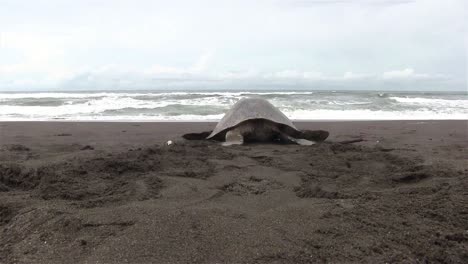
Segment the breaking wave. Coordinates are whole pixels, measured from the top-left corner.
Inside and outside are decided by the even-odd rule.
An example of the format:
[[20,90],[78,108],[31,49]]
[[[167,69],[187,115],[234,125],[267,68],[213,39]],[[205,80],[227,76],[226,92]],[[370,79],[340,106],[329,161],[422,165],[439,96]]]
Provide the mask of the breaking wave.
[[299,120],[402,120],[419,119],[423,120],[432,119],[468,119],[468,98],[466,94],[432,93],[404,93],[317,91],[300,91],[224,92],[220,91],[200,92],[167,92],[142,91],[138,92],[76,92],[6,93],[0,93],[0,121],[28,120],[26,121],[64,120],[141,121],[219,120],[228,109],[238,100],[245,97],[259,97],[267,99],[285,113],[289,118]]

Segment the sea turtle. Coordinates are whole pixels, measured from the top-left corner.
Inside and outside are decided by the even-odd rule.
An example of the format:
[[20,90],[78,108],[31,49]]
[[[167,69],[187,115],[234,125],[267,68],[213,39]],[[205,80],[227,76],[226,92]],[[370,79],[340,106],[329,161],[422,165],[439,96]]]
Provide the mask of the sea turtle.
[[284,114],[265,99],[257,98],[243,98],[236,103],[223,117],[212,132],[192,133],[183,135],[184,138],[190,140],[211,139],[220,141],[224,141],[223,146],[242,144],[246,142],[269,142],[292,143],[303,145],[311,145],[318,141],[323,141],[328,137],[329,133],[323,130],[311,131],[300,131],[294,125]]

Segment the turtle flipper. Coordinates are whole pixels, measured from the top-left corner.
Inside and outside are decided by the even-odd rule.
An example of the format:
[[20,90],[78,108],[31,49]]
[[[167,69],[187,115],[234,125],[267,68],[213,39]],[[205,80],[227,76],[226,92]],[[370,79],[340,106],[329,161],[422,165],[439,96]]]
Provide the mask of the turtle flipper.
[[203,140],[207,138],[211,133],[211,130],[210,132],[192,133],[184,134],[182,137],[187,140]]
[[228,131],[225,136],[225,142],[222,143],[222,146],[241,145],[243,144],[244,140],[244,138],[240,131],[238,129],[235,129]]
[[329,134],[329,132],[328,131],[320,130],[303,130],[299,138],[311,141],[320,142],[321,142],[328,138]]
[[285,133],[280,133],[279,135],[281,143],[282,142],[288,144],[292,144],[305,145],[307,146],[315,144],[316,142],[305,139],[299,138],[295,138]]
[[316,142],[305,139],[294,139],[293,137],[293,140],[296,144],[301,145],[308,146],[316,144]]
[[300,145],[309,146],[315,144],[316,142],[305,139],[299,138],[294,138],[290,136],[286,136],[289,142],[294,143]]

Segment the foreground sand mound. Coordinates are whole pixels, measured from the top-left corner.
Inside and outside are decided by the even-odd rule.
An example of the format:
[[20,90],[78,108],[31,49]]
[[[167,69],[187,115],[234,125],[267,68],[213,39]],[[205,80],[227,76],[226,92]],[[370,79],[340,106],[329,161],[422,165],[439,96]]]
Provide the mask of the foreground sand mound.
[[176,145],[133,148],[117,152],[77,148],[63,156],[0,163],[0,263],[63,262],[224,262],[273,263],[345,262],[445,262],[462,263],[468,260],[467,248],[468,236],[467,183],[464,172],[453,169],[447,164],[427,161],[411,152],[336,143],[325,143],[309,147],[286,145],[254,145],[225,148],[211,142],[176,142]]
[[99,153],[88,155],[84,157],[73,157],[59,162],[33,167],[15,163],[6,163],[0,164],[0,191],[21,190],[25,191],[31,190],[33,195],[46,200],[57,199],[79,201],[85,201],[81,204],[87,206],[101,206],[109,202],[127,201],[133,199],[142,200],[158,197],[158,193],[163,184],[159,176],[166,175],[182,177],[190,177],[204,179],[213,174],[213,169],[202,150],[180,146],[175,146],[169,149],[165,149],[158,146],[148,148],[140,148],[121,153]]

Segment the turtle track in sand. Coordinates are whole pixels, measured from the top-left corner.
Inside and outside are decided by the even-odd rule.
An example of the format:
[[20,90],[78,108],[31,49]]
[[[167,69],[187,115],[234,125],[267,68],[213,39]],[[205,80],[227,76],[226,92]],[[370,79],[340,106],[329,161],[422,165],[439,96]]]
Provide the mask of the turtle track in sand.
[[[243,215],[241,220],[248,224],[259,218],[262,224],[268,224],[268,231],[282,242],[276,253],[265,250],[254,256],[243,256],[251,263],[292,262],[309,262],[312,255],[317,262],[353,260],[357,262],[399,262],[409,259],[431,262],[462,262],[468,257],[465,252],[468,239],[464,231],[467,227],[466,192],[468,188],[464,174],[439,163],[427,163],[414,153],[383,150],[378,148],[334,143],[324,143],[308,147],[291,145],[251,145],[226,148],[210,142],[176,142],[170,146],[155,146],[130,149],[113,154],[89,149],[86,156],[75,156],[53,163],[7,162],[0,162],[0,213],[0,262],[34,262],[33,256],[43,256],[47,260],[54,260],[49,246],[78,262],[114,238],[122,240],[132,234],[134,228],[147,228],[142,219],[146,213],[156,210],[150,217],[163,222],[169,213],[158,207],[144,207],[162,198],[161,191],[170,183],[164,179],[172,177],[182,180],[172,183],[183,185],[190,181],[198,190],[186,189],[200,195],[200,202],[183,208],[174,220],[181,221],[195,217],[190,212],[199,212],[201,217],[218,216],[221,212],[208,206],[224,208],[227,220],[232,215]],[[230,198],[251,202],[256,206],[254,211],[229,211]],[[234,245],[253,246],[243,233],[232,235],[228,229],[222,228],[234,238],[239,236],[239,240],[229,241]],[[292,208],[280,203],[282,198],[264,208],[262,203],[278,195],[284,194]],[[203,188],[222,192],[203,201]],[[197,237],[211,239],[207,228],[196,232]],[[312,223],[298,233],[293,232],[298,226]],[[208,255],[210,251],[199,243],[199,250]],[[158,229],[152,229],[148,232],[163,232]],[[202,181],[205,186],[195,186]],[[54,259],[61,263],[66,259]],[[281,251],[284,245],[290,247]]]
[[74,201],[78,205],[86,207],[102,206],[111,203],[132,200],[144,200],[159,197],[159,191],[163,186],[163,182],[158,176],[189,177],[203,179],[208,178],[213,172],[213,168],[207,160],[204,148],[200,149],[179,145],[169,148],[157,146],[145,148],[129,149],[128,151],[114,154],[97,152],[91,153],[86,157],[73,157],[60,162],[36,167],[27,164],[8,162],[0,163],[0,192],[17,191],[32,191],[33,196],[45,200],[59,200]]

